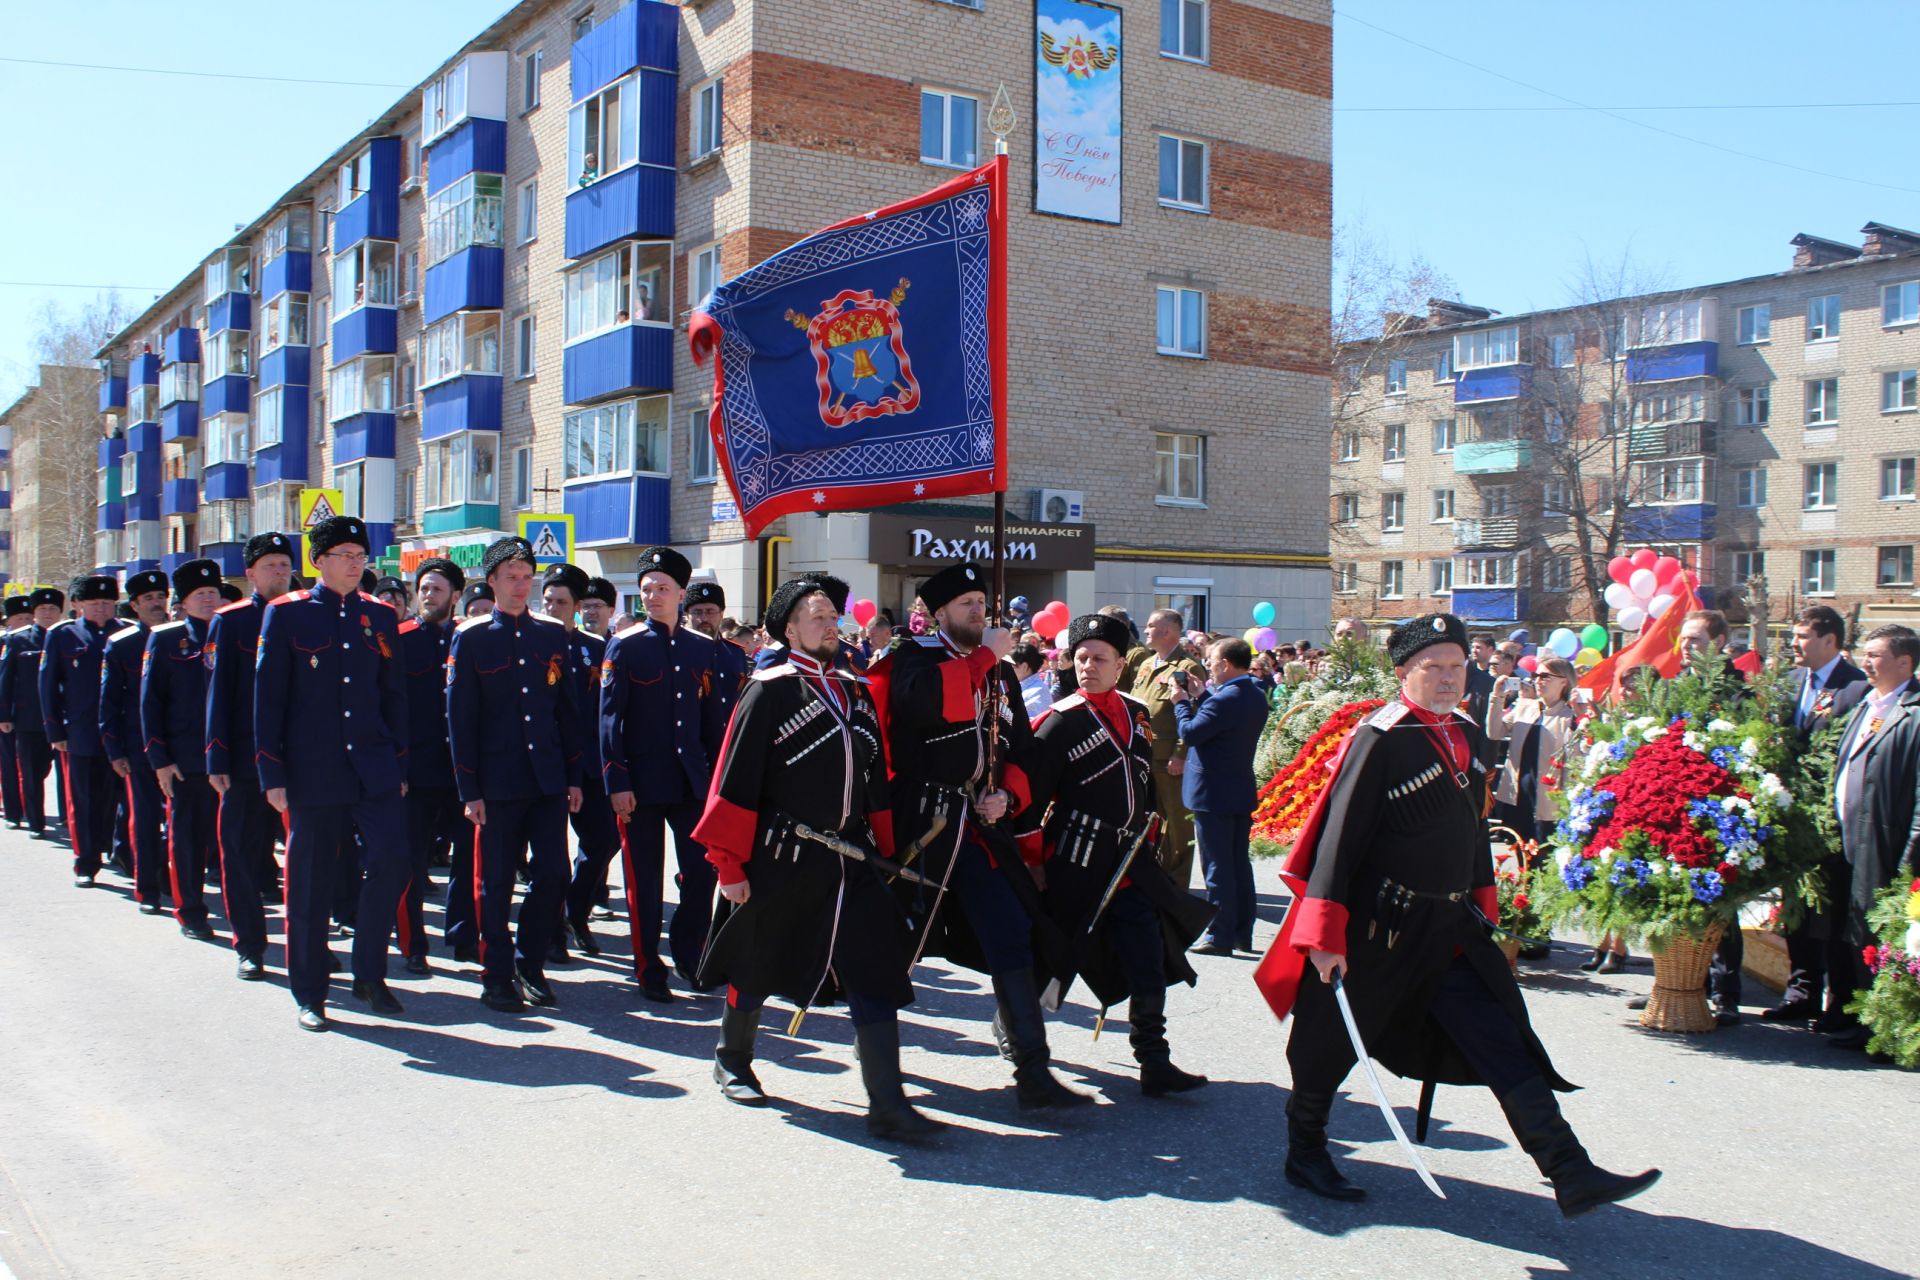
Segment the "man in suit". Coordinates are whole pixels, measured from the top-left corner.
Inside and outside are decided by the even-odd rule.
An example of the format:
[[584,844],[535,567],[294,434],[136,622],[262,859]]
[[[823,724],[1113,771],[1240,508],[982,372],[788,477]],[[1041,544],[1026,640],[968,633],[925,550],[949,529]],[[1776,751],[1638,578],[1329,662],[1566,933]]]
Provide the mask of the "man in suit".
[[1475,633],[1471,639],[1470,659],[1466,671],[1465,711],[1479,725],[1485,726],[1489,704],[1494,690],[1495,675],[1490,669],[1496,655],[1492,637],[1485,633]]
[[1256,907],[1249,847],[1256,796],[1253,758],[1270,710],[1263,692],[1250,673],[1253,653],[1245,639],[1231,638],[1216,641],[1208,651],[1208,667],[1215,686],[1211,693],[1185,683],[1172,695],[1181,739],[1188,749],[1182,799],[1193,812],[1208,899],[1217,910],[1209,932],[1195,949],[1202,953],[1230,955],[1234,949],[1251,950]]
[[[1837,611],[1826,605],[1809,605],[1794,618],[1793,641],[1797,669],[1792,682],[1794,694],[1793,728],[1800,743],[1806,743],[1819,731],[1844,718],[1861,699],[1869,688],[1865,674],[1843,656],[1845,625]],[[1822,1000],[1826,984],[1826,944],[1811,913],[1787,935],[1791,974],[1781,1002],[1761,1014],[1768,1021],[1805,1022],[1822,1018]],[[1845,859],[1836,853],[1820,868],[1820,875],[1846,877]]]
[[1845,1010],[1847,1003],[1872,980],[1863,960],[1862,949],[1873,940],[1866,913],[1904,860],[1910,867],[1915,862],[1913,827],[1916,773],[1920,771],[1920,681],[1913,678],[1920,657],[1920,636],[1905,626],[1884,625],[1867,634],[1861,650],[1870,686],[1848,719],[1836,752],[1834,801],[1841,828],[1843,862],[1829,880],[1826,912],[1828,999],[1826,1022],[1831,1028],[1830,1043],[1839,1049],[1865,1049],[1871,1033]]
[[1193,818],[1183,797],[1183,773],[1186,767],[1186,755],[1175,713],[1174,693],[1186,679],[1192,679],[1197,690],[1206,677],[1202,667],[1180,649],[1185,624],[1181,614],[1171,609],[1158,609],[1147,618],[1146,637],[1151,656],[1142,664],[1134,685],[1134,694],[1147,706],[1151,734],[1155,806],[1164,821],[1158,861],[1176,886],[1185,891],[1191,882],[1194,835]]

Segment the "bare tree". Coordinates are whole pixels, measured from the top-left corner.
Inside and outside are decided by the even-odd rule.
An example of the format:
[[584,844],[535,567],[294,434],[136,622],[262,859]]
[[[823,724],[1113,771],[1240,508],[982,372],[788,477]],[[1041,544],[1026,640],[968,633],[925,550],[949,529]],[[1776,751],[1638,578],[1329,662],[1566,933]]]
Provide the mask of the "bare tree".
[[[95,499],[98,471],[97,445],[102,436],[97,377],[89,376],[42,377],[39,389],[34,476],[38,500],[34,518],[40,521],[42,554],[34,569],[38,578],[64,586],[74,576],[87,572],[94,563]],[[95,353],[131,319],[131,312],[117,294],[108,294],[70,312],[48,303],[37,315],[34,338],[34,357],[42,366],[93,371]]]

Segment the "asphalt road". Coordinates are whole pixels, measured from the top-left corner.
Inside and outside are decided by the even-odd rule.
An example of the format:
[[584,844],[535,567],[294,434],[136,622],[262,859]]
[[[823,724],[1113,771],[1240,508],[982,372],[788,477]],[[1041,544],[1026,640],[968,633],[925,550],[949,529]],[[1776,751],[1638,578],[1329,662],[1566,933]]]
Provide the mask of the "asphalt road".
[[[393,977],[406,1016],[375,1020],[336,985],[332,1034],[300,1033],[275,947],[271,984],[238,983],[228,947],[186,940],[168,917],[139,916],[117,877],[88,892],[71,887],[65,847],[0,830],[0,1277],[176,1277],[811,1276],[1883,1276],[1920,1268],[1910,1209],[1920,1177],[1920,1080],[1757,1020],[1698,1039],[1649,1035],[1633,1027],[1621,997],[1651,984],[1644,960],[1619,979],[1588,979],[1566,957],[1525,977],[1534,1018],[1564,1075],[1587,1086],[1565,1108],[1598,1160],[1621,1170],[1661,1164],[1667,1177],[1641,1199],[1566,1223],[1484,1091],[1442,1089],[1428,1160],[1449,1198],[1437,1201],[1414,1179],[1355,1075],[1333,1121],[1351,1175],[1374,1194],[1361,1206],[1329,1205],[1283,1183],[1284,1036],[1250,987],[1250,960],[1199,958],[1200,985],[1173,993],[1170,1026],[1178,1063],[1213,1076],[1211,1088],[1171,1101],[1139,1096],[1121,1022],[1094,1040],[1092,1011],[1072,1006],[1054,1023],[1054,1048],[1070,1076],[1103,1092],[1106,1105],[1060,1120],[1022,1116],[986,1031],[992,999],[975,977],[928,966],[905,1030],[909,1093],[955,1129],[937,1146],[902,1150],[869,1141],[844,1017],[822,1012],[788,1039],[785,1010],[768,1010],[761,1076],[779,1105],[759,1112],[724,1103],[708,1076],[718,1002],[709,996],[660,1007],[637,1002],[622,979],[623,925],[596,925],[610,955],[554,972],[560,1008],[511,1018],[483,1010],[474,973],[436,955],[432,978]],[[1388,1090],[1410,1130],[1416,1088],[1389,1076]],[[1266,901],[1261,942],[1280,914]]]

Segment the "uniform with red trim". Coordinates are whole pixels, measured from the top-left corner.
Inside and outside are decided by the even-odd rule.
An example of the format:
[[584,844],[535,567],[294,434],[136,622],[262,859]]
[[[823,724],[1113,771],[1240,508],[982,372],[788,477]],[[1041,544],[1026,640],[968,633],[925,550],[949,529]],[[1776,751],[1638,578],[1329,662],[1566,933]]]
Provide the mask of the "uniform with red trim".
[[[577,805],[589,741],[576,700],[576,684],[567,674],[566,634],[560,622],[527,609],[525,600],[510,603],[502,584],[510,566],[525,565],[530,593],[535,562],[530,542],[507,536],[488,546],[481,568],[496,592],[497,608],[489,615],[461,623],[450,646],[446,694],[455,784],[478,829],[473,856],[477,861],[479,957],[483,972],[482,1001],[498,1012],[518,1011],[526,999],[543,1006],[557,1003],[544,973],[548,950],[561,925],[570,872],[566,846],[568,814]],[[511,919],[516,867],[523,852],[528,855],[528,886],[515,933]],[[481,801],[483,815],[470,807]]]
[[[11,730],[0,732],[0,808],[7,823],[17,828],[23,825],[24,817],[15,740]],[[3,609],[6,630],[0,636],[0,681],[4,681],[7,648],[5,638],[30,625],[31,601],[28,594],[15,594],[5,597]]]
[[29,595],[34,623],[5,637],[5,660],[0,665],[0,723],[11,725],[16,754],[16,765],[26,826],[37,836],[45,833],[44,795],[46,779],[53,766],[50,741],[46,736],[39,677],[48,631],[56,623],[65,604],[65,594],[54,587],[38,588]]
[[286,946],[289,983],[304,1030],[325,1031],[329,975],[328,920],[341,844],[357,829],[365,852],[352,951],[354,990],[377,1014],[401,1011],[385,984],[388,941],[408,872],[402,785],[407,757],[407,694],[398,653],[397,621],[391,607],[357,590],[356,562],[372,545],[366,525],[356,516],[323,519],[309,531],[309,553],[322,570],[318,584],[271,601],[263,619],[255,681],[256,764],[269,803],[284,799],[287,828],[285,879],[287,909]]
[[156,569],[130,575],[125,590],[136,611],[136,621],[109,639],[103,656],[98,713],[102,750],[126,789],[125,811],[135,899],[144,915],[161,911],[160,899],[167,891],[167,860],[162,831],[164,800],[145,752],[140,719],[140,677],[151,627],[138,616],[165,618],[168,577]]
[[1071,655],[1086,650],[1094,663],[1081,675],[1079,691],[1054,703],[1037,721],[1026,767],[1032,802],[1015,821],[1022,854],[1028,863],[1044,867],[1043,907],[1072,943],[1068,966],[1043,976],[1060,981],[1062,992],[1078,975],[1105,1008],[1127,998],[1131,1046],[1140,1068],[1142,1092],[1155,1096],[1199,1088],[1208,1080],[1174,1067],[1166,1036],[1166,989],[1176,981],[1192,985],[1197,978],[1184,953],[1212,917],[1212,907],[1175,885],[1160,865],[1151,835],[1122,872],[1122,861],[1152,826],[1157,828],[1150,718],[1146,705],[1115,688],[1132,634],[1120,619],[1094,614],[1073,621],[1065,643]]
[[207,669],[206,644],[212,616],[219,603],[220,566],[210,559],[195,559],[178,566],[171,575],[175,599],[186,611],[184,619],[154,627],[147,638],[140,688],[141,721],[144,750],[165,800],[168,863],[175,916],[183,934],[202,941],[214,938],[203,890],[209,862],[216,848],[215,816],[218,799],[207,778],[205,748]]
[[1357,726],[1334,765],[1335,777],[1290,855],[1283,875],[1297,892],[1287,920],[1254,978],[1276,1013],[1295,1017],[1287,1050],[1292,1079],[1286,1176],[1290,1182],[1331,1199],[1360,1199],[1365,1193],[1344,1178],[1326,1150],[1326,1128],[1335,1092],[1357,1060],[1331,986],[1307,961],[1316,952],[1330,974],[1344,963],[1343,981],[1366,1050],[1396,1074],[1423,1081],[1421,1132],[1436,1083],[1485,1084],[1496,1094],[1521,1145],[1555,1183],[1562,1209],[1570,1215],[1638,1191],[1658,1174],[1624,1180],[1596,1169],[1561,1116],[1553,1091],[1573,1088],[1559,1076],[1531,1027],[1517,984],[1488,927],[1498,908],[1485,814],[1484,736],[1456,706],[1465,694],[1467,635],[1458,618],[1443,614],[1411,619],[1394,629],[1389,647],[1403,693]]
[[117,787],[98,735],[98,711],[101,666],[107,640],[121,628],[111,615],[119,594],[119,583],[111,576],[93,575],[74,579],[72,597],[84,616],[64,621],[50,629],[39,674],[40,696],[49,743],[64,744],[63,779],[76,885],[90,884],[101,868],[110,838]]
[[[668,933],[674,971],[693,984],[711,921],[714,874],[695,832],[734,699],[724,694],[729,680],[719,642],[684,625],[676,604],[671,618],[648,617],[613,638],[607,647],[600,690],[598,729],[605,788],[619,812],[629,794],[632,809],[621,829],[635,972],[641,996],[657,1002],[672,1000],[667,965],[660,953],[666,829],[673,830],[680,899]],[[685,590],[693,571],[689,560],[669,546],[643,549],[636,564],[644,599],[650,578],[669,597]]]
[[[547,614],[560,622],[565,632],[567,678],[572,682],[582,724],[585,758],[580,777],[582,804],[570,818],[578,849],[571,866],[565,905],[565,924],[574,944],[587,955],[598,956],[601,950],[589,927],[589,916],[612,860],[620,848],[619,829],[604,785],[596,721],[607,640],[576,625],[576,612],[592,588],[587,574],[577,566],[563,563],[547,568],[542,592]],[[549,959],[560,964],[567,960],[565,933],[550,945]]]
[[702,983],[729,984],[714,1074],[726,1097],[748,1105],[766,1101],[751,1062],[761,1008],[769,996],[779,995],[802,1008],[846,999],[870,1098],[869,1129],[886,1137],[919,1137],[936,1128],[906,1105],[899,1086],[897,1010],[912,1001],[907,925],[876,868],[796,833],[798,824],[870,852],[893,855],[892,825],[877,717],[870,695],[859,677],[834,667],[834,623],[846,584],[821,574],[789,581],[774,593],[764,619],[772,635],[802,637],[782,665],[755,673],[730,724],[697,835],[717,873],[724,895],[699,975]]
[[433,852],[452,845],[443,917],[443,940],[459,961],[473,962],[479,955],[474,899],[473,829],[466,819],[454,780],[446,704],[447,664],[456,621],[452,613],[465,585],[464,571],[450,560],[434,556],[420,561],[414,568],[415,591],[429,574],[443,580],[448,596],[444,612],[429,618],[423,599],[420,615],[399,624],[400,657],[407,693],[408,735],[406,812],[410,871],[398,918],[399,942],[410,972],[428,971],[424,902]]

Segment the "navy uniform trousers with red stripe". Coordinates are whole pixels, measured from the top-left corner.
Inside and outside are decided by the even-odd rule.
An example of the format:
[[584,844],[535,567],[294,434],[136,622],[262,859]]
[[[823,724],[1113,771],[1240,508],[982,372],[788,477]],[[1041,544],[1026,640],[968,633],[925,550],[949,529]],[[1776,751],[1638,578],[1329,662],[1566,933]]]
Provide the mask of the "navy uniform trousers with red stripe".
[[148,634],[140,692],[140,713],[148,760],[156,771],[175,765],[180,771],[166,804],[168,859],[176,919],[186,928],[205,927],[209,914],[203,893],[208,864],[215,848],[215,814],[218,798],[208,781],[205,768],[206,671],[202,654],[209,624],[192,618],[155,627]]

